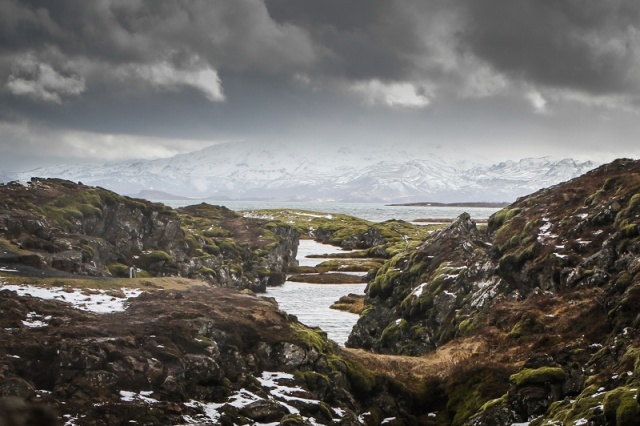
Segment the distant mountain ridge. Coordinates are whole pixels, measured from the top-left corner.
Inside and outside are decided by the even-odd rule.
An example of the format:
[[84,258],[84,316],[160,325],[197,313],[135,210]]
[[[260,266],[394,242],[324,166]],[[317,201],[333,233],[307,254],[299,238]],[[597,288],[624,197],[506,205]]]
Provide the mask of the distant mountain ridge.
[[222,199],[250,199],[316,201],[320,200],[350,202],[418,202],[426,200],[441,202],[477,201],[488,202],[511,201],[522,195],[574,178],[595,167],[593,162],[580,162],[570,159],[556,160],[546,157],[503,162],[487,166],[448,160],[431,152],[418,152],[406,149],[389,147],[319,146],[303,149],[294,145],[277,144],[263,145],[256,142],[234,142],[209,146],[202,150],[156,160],[140,160],[106,164],[85,164],[52,166],[19,173],[6,173],[10,179],[27,180],[33,176],[61,178],[106,188],[125,195],[137,194],[143,191],[159,191],[184,197]]

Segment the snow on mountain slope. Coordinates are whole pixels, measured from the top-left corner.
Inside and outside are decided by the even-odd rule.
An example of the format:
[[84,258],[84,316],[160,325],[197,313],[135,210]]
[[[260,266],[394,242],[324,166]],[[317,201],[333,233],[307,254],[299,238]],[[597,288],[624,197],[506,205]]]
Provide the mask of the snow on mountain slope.
[[199,151],[177,155],[171,158],[147,161],[142,160],[105,164],[87,164],[54,166],[11,175],[12,179],[28,180],[32,176],[62,178],[107,188],[123,194],[136,194],[143,190],[158,190],[182,196],[245,199],[278,199],[397,202],[434,201],[509,201],[538,189],[571,179],[596,166],[592,162],[578,163],[570,159],[557,161],[547,157],[505,162],[488,166],[480,165],[463,168],[459,159],[448,161],[431,152],[386,147],[318,145],[304,148],[281,143],[265,145],[250,141],[213,145]]

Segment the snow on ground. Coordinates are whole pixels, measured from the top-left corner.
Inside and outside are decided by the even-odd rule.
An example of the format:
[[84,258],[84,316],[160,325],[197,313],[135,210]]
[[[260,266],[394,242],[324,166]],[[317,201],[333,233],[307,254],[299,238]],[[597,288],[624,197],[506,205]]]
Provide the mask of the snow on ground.
[[26,326],[32,328],[38,328],[47,326],[52,317],[50,316],[43,317],[35,312],[29,312],[26,319],[21,322]]
[[[125,298],[114,297],[103,290],[91,290],[97,294],[86,294],[80,289],[71,289],[59,287],[54,287],[46,288],[33,285],[11,285],[0,282],[0,290],[9,290],[17,292],[21,296],[29,295],[31,296],[49,300],[53,299],[63,301],[69,303],[78,309],[98,313],[108,313],[125,310],[125,304],[129,298],[137,297],[143,292],[139,289],[132,289],[122,288],[121,291],[125,294]],[[40,327],[46,324],[37,321],[41,318],[29,317],[23,323],[30,327]]]
[[[276,401],[288,409],[291,414],[299,414],[299,410],[288,403],[294,401],[301,402],[307,404],[320,404],[319,400],[304,398],[295,395],[305,391],[297,386],[290,386],[285,383],[294,379],[292,374],[281,372],[269,372],[265,371],[257,379],[263,390],[267,392],[267,397],[265,398],[258,395],[243,388],[229,397],[226,403],[209,403],[193,400],[184,404],[190,407],[201,409],[204,414],[193,417],[189,416],[183,416],[183,420],[188,424],[202,424],[202,421],[211,421],[215,422],[219,420],[221,416],[220,409],[226,404],[228,404],[240,409],[254,402],[265,399]],[[305,421],[312,425],[319,425],[313,418],[303,417]],[[256,426],[276,425],[280,423],[276,422],[274,423],[255,423]],[[344,415],[344,410],[334,410],[334,414],[340,417]]]
[[155,403],[159,403],[160,401],[150,397],[154,391],[142,391],[138,393],[129,391],[120,391],[121,400],[127,402],[141,401],[150,404]]

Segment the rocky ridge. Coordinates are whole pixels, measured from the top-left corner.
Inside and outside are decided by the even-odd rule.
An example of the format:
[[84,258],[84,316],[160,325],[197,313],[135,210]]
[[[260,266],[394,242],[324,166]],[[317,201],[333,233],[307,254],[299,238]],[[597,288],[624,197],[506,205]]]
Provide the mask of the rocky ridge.
[[640,161],[618,160],[573,180],[526,196],[491,217],[486,227],[479,227],[465,214],[448,227],[429,236],[417,249],[398,254],[386,262],[369,284],[363,313],[346,344],[380,353],[418,355],[429,353],[443,346],[478,338],[482,343],[473,353],[459,354],[465,360],[454,374],[437,380],[447,393],[447,402],[433,408],[452,424],[499,425],[528,422],[532,425],[552,424],[635,425],[640,417],[640,409],[635,392],[640,384],[637,297],[640,288]]
[[417,419],[409,413],[410,399],[391,380],[373,374],[342,355],[339,350],[321,331],[308,328],[278,309],[274,301],[226,289],[214,289],[208,286],[190,286],[179,290],[152,290],[130,299],[125,310],[98,314],[78,309],[62,301],[37,298],[7,290],[0,290],[0,397],[15,399],[0,399],[0,420],[7,421],[11,405],[21,407],[21,401],[32,402],[36,412],[45,410],[50,413],[48,424],[55,424],[56,414],[65,424],[82,425],[143,424],[147,425],[172,424],[226,425],[253,424],[307,425],[318,424],[379,424],[384,418],[399,417]]
[[295,263],[298,240],[298,232],[284,224],[243,217],[223,207],[202,204],[175,210],[163,205],[121,196],[109,191],[57,179],[33,179],[25,184],[14,182],[0,186],[0,242],[3,251],[0,262],[22,268],[32,267],[76,275],[97,276],[129,276],[131,266],[135,268],[138,276],[181,276],[206,279],[218,285],[263,291],[266,285],[281,284],[284,280],[284,272]]

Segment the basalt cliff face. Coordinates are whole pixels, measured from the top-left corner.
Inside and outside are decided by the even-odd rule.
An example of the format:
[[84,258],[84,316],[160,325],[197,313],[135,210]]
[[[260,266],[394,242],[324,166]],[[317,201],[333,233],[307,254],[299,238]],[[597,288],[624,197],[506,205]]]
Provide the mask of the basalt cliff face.
[[346,345],[364,348],[378,353],[416,355],[427,354],[443,346],[451,348],[472,342],[473,351],[456,353],[458,368],[440,382],[447,395],[446,409],[451,424],[500,425],[531,421],[531,425],[553,424],[640,425],[640,407],[636,393],[640,383],[640,342],[638,306],[640,294],[640,161],[618,160],[570,181],[526,196],[491,217],[486,227],[478,227],[466,213],[444,230],[434,232],[415,250],[402,253],[387,261],[368,285],[364,311]]
[[245,288],[261,291],[269,284],[281,284],[284,280],[283,272],[294,265],[298,242],[298,234],[293,228],[277,223],[245,218],[225,208],[204,204],[173,210],[163,205],[121,196],[109,191],[57,179],[34,179],[25,184],[15,182],[0,186],[0,241],[3,251],[0,262],[17,267],[24,273],[29,267],[42,269],[35,274],[59,272],[91,276],[128,276],[130,267],[135,268],[138,276],[181,276],[207,279],[213,283],[228,287]]

